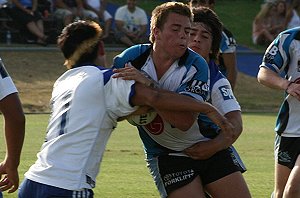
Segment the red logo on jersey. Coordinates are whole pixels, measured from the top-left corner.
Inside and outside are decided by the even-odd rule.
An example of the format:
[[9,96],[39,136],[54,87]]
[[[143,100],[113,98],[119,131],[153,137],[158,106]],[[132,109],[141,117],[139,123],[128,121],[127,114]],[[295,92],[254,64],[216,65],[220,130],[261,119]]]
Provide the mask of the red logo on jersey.
[[146,129],[152,134],[157,135],[161,134],[164,130],[164,123],[161,117],[157,114],[157,115],[154,120],[150,123],[146,125],[145,126]]

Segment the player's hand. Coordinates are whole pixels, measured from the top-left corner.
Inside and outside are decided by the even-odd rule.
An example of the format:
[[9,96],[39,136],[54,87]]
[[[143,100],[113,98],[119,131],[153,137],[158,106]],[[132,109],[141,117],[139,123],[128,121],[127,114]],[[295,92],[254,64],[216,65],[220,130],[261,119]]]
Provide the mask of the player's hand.
[[217,111],[212,111],[208,113],[207,114],[207,115],[214,123],[220,127],[221,131],[219,135],[215,138],[215,141],[220,141],[218,142],[222,145],[221,148],[224,149],[230,146],[233,142],[235,137],[235,133],[234,126],[223,116],[216,110]]
[[115,74],[114,73],[113,78],[121,78],[125,80],[135,80],[135,81],[145,85],[147,86],[148,85],[151,83],[151,80],[144,76],[144,74],[142,73],[134,67],[129,63],[127,63],[124,68],[115,69],[113,70]]
[[296,79],[295,81],[290,84],[286,90],[286,92],[290,95],[294,97],[299,101],[300,101],[300,79]]
[[4,162],[0,163],[0,191],[4,191],[8,190],[8,193],[12,193],[16,191],[18,189],[19,183],[19,177],[17,167],[16,168],[12,167],[9,166],[7,161],[2,161]]
[[196,160],[204,160],[209,158],[215,154],[218,150],[218,148],[214,145],[213,140],[207,140],[209,141],[205,141],[199,142],[188,148],[183,151],[186,154],[192,158]]

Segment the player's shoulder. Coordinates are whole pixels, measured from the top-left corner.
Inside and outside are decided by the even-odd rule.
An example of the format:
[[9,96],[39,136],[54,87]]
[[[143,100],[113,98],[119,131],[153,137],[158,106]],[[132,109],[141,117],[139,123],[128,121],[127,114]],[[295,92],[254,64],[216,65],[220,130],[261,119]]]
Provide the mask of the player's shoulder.
[[145,62],[148,57],[150,54],[152,47],[152,45],[150,44],[138,44],[140,45],[135,45],[130,47],[126,49],[120,54],[114,57],[113,62],[113,67],[116,68],[123,68],[126,63],[131,62],[133,66],[136,66],[136,64],[142,64],[139,62]]
[[179,65],[183,65],[187,67],[193,66],[196,67],[208,67],[206,60],[200,55],[192,50],[188,48],[185,53],[180,59],[179,61]]

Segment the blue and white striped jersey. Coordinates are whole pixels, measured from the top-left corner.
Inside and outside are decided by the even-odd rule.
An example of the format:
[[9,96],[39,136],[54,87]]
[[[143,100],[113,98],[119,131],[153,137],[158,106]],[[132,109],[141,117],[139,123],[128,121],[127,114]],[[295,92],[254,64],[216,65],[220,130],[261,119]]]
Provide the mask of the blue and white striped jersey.
[[66,71],[62,76],[58,78],[54,85],[50,104],[52,110],[47,130],[45,141],[40,151],[37,156],[38,158],[25,175],[30,180],[56,187],[71,190],[92,189],[95,185],[96,177],[100,168],[100,163],[109,137],[112,131],[117,126],[117,118],[125,116],[133,112],[137,108],[131,106],[130,99],[134,94],[134,81],[125,81],[120,79],[110,78],[113,74],[112,70],[94,66],[89,64],[88,66],[80,66]]
[[[210,73],[210,89],[208,101],[209,102],[220,111],[221,114],[224,115],[227,113],[234,111],[241,111],[241,108],[233,93],[231,86],[229,82],[226,77],[224,77],[222,73],[219,71],[218,66],[213,60],[211,60],[208,65],[209,65]],[[207,137],[213,138],[218,134],[219,128],[219,127],[212,122],[206,115],[202,114],[200,114],[198,118],[198,123],[203,134]]]
[[[259,67],[265,67],[279,74],[285,74],[285,78],[292,81],[300,77],[300,27],[291,29],[284,31],[278,35],[276,39],[270,44],[265,53],[263,59],[262,63]],[[277,119],[275,130],[278,134],[287,137],[300,137],[300,115],[299,117],[300,109],[300,103],[296,98],[292,97],[286,97],[281,106],[279,112]]]
[[[131,62],[132,65],[138,69],[142,70],[148,74],[153,79],[158,82],[160,88],[176,92],[182,94],[190,96],[200,101],[205,101],[207,97],[209,89],[209,70],[206,62],[203,58],[193,51],[188,48],[185,53],[181,58],[174,62],[164,75],[159,80],[157,77],[155,67],[151,55],[152,46],[147,44],[133,46],[122,53],[115,57],[113,66],[117,68],[124,67],[125,63]],[[184,132],[174,127],[164,120],[158,115],[151,123],[144,126],[138,126],[140,136],[144,144],[145,150],[148,153],[154,154],[162,152],[176,152],[181,151],[197,142],[208,139],[202,133],[196,120],[190,129]]]

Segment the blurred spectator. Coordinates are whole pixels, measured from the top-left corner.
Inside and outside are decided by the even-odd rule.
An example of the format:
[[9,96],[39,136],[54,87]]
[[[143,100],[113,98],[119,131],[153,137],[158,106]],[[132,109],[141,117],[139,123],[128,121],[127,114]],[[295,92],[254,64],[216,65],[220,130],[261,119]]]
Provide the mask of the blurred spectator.
[[285,29],[285,14],[286,6],[284,1],[278,1],[275,3],[266,3],[262,4],[261,9],[255,17],[253,22],[252,31],[252,39],[254,44],[263,45],[269,45],[279,33]]
[[55,3],[54,8],[55,6],[54,16],[55,18],[61,22],[62,22],[63,26],[65,26],[69,24],[75,20],[84,19],[89,19],[93,14],[93,12],[89,10],[84,9],[83,2],[82,0],[54,0]]
[[137,0],[127,0],[127,5],[118,8],[115,14],[115,19],[116,29],[115,36],[118,41],[120,41],[127,46],[131,46],[135,44],[142,43],[144,43],[148,41],[147,31],[148,19],[146,14],[144,10],[139,7],[136,6],[137,2]]
[[275,8],[271,10],[275,13],[272,14],[272,30],[275,37],[281,32],[286,29],[286,22],[285,24],[286,19],[287,9],[287,5],[285,0],[277,0],[274,5],[275,5]]
[[102,39],[106,39],[109,35],[111,27],[112,21],[112,16],[106,9],[107,0],[84,0],[84,4],[86,9],[90,10],[93,12],[91,18],[96,20],[96,21],[100,23],[104,30],[104,35],[103,33]]
[[35,36],[36,43],[39,44],[43,45],[47,45],[47,42],[48,36],[45,35],[43,22],[41,14],[37,9],[38,4],[37,0],[11,0],[12,4],[12,8],[7,11],[12,18],[17,23],[21,25],[21,28],[25,28],[27,30],[33,35]]
[[300,26],[300,0],[293,0],[287,10],[286,19],[286,24],[287,29],[288,29]]
[[[235,88],[237,77],[238,69],[237,71],[236,50],[236,45],[237,47],[236,41],[233,35],[228,29],[223,26],[222,39],[220,45],[220,53],[218,59],[218,63],[220,71],[226,76],[230,83],[233,91],[234,87]],[[200,6],[204,6],[214,10],[215,2],[215,0],[190,0],[189,3],[190,7],[192,8]]]

